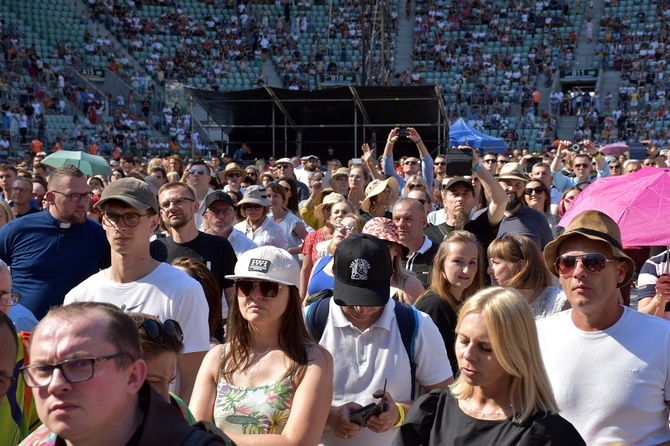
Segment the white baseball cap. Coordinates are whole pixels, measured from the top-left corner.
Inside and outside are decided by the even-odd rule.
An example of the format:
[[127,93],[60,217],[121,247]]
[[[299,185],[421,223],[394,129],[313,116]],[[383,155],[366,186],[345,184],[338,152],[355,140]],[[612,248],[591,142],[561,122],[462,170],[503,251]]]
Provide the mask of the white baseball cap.
[[234,271],[235,275],[227,275],[226,278],[234,280],[241,279],[253,279],[270,281],[292,286],[298,287],[300,280],[300,266],[294,257],[285,250],[272,246],[261,246],[245,252],[239,256]]

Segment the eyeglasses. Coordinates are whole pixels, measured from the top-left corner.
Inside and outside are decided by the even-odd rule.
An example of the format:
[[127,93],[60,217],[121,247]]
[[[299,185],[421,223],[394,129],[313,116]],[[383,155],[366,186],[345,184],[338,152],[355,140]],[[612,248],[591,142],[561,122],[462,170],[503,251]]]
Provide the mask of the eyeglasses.
[[416,165],[420,163],[417,161],[411,160],[407,160],[402,163],[405,165]]
[[579,164],[574,164],[574,168],[585,168],[589,167],[590,164],[586,163],[577,163]]
[[93,194],[89,192],[87,193],[70,193],[68,194],[58,191],[51,191],[53,192],[62,195],[66,197],[72,202],[78,203],[79,202],[83,200],[86,202],[90,202],[93,196]]
[[227,216],[232,214],[236,211],[234,209],[229,207],[230,208],[222,209],[209,209],[208,212],[218,218],[225,216]]
[[240,173],[229,173],[225,175],[227,176],[225,177],[231,177],[238,178],[242,176]]
[[409,184],[408,187],[409,190],[419,189],[423,190],[425,189],[423,185],[419,183],[415,184]]
[[434,162],[434,165],[439,166],[445,166],[446,164],[446,162]]
[[236,293],[246,297],[250,297],[256,287],[258,287],[260,293],[263,298],[270,299],[276,298],[279,292],[280,284],[276,282],[267,281],[241,280],[235,281]]
[[128,227],[136,227],[139,223],[141,217],[150,215],[149,213],[141,214],[133,213],[119,214],[107,213],[103,213],[103,224],[110,227],[114,227],[118,226],[119,221],[123,221],[124,225]]
[[345,225],[341,223],[335,223],[333,228],[337,231],[341,231],[343,230],[348,234],[357,231],[357,227],[354,225]]
[[193,202],[196,200],[186,197],[181,197],[170,200],[166,200],[160,204],[160,208],[165,211],[169,209],[171,205],[176,205],[174,206],[180,207],[186,204],[186,202]]
[[575,269],[578,261],[580,261],[585,269],[592,273],[600,273],[604,271],[608,262],[617,262],[618,260],[607,259],[604,254],[596,253],[590,253],[579,256],[567,255],[563,255],[557,258],[555,262],[555,268],[558,273],[562,275],[568,275]]
[[13,306],[17,304],[18,304],[21,294],[16,292],[11,292],[4,291],[0,292],[0,300],[4,306]]
[[247,175],[250,176],[257,176],[257,173],[253,171],[247,171]]
[[259,204],[246,204],[242,206],[245,211],[250,210],[259,210],[263,208],[263,206]]
[[0,374],[0,397],[5,396],[15,381],[15,378],[11,376],[7,376],[2,374]]
[[525,188],[524,194],[529,196],[533,194],[533,192],[538,195],[543,193],[544,191],[543,187],[542,186],[538,186],[534,188]]
[[504,160],[500,159],[496,161],[501,164],[505,164],[509,162],[508,160]]
[[288,169],[290,167],[294,167],[287,164],[280,164],[275,167],[278,169]]
[[654,167],[657,165],[653,162],[645,162],[643,165],[643,166],[648,167]]
[[66,360],[57,364],[35,364],[20,368],[20,370],[27,386],[31,388],[42,388],[48,386],[52,379],[54,370],[59,369],[67,382],[72,383],[84,382],[90,380],[94,375],[94,364],[100,362],[123,356],[129,356],[129,353],[118,353],[105,356],[89,358],[75,358]]
[[169,318],[162,323],[154,319],[146,319],[141,322],[138,322],[138,328],[143,328],[146,333],[153,342],[161,344],[165,342],[165,332],[171,335],[179,342],[183,342],[183,332],[178,322]]
[[484,159],[483,162],[489,164],[498,162],[497,161],[497,159],[492,159],[488,158],[490,159]]
[[191,175],[196,175],[194,174],[203,175],[205,174],[205,170],[203,169],[191,169],[187,172]]
[[619,165],[613,165],[613,164],[609,166],[611,170],[612,169],[621,169],[621,166]]
[[11,188],[10,187],[9,192],[28,193],[28,192],[32,193],[32,189],[15,187],[17,188]]

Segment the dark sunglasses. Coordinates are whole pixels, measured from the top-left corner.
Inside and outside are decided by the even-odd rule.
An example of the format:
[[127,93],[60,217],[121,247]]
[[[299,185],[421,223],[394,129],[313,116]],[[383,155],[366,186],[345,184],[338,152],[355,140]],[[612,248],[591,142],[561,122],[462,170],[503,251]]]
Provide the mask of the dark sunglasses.
[[245,211],[250,209],[257,210],[258,210],[264,207],[263,206],[259,204],[245,204],[244,203],[243,208]]
[[420,184],[409,184],[408,187],[409,190],[419,189],[423,190],[425,189],[423,185],[419,183]]
[[416,165],[420,163],[417,161],[404,161],[403,164],[406,165]]
[[541,195],[544,191],[543,187],[542,186],[538,186],[534,188],[525,188],[524,194],[529,196],[532,195],[533,192],[539,195],[540,193]]
[[499,160],[495,159],[484,159],[484,163],[491,164],[491,163],[495,163]]
[[240,177],[243,176],[239,173],[229,173],[225,176],[228,177]]
[[434,165],[441,166],[447,165],[446,164],[446,162],[435,162]]
[[237,294],[247,297],[251,295],[253,291],[257,286],[262,297],[268,299],[272,299],[278,296],[280,284],[276,282],[266,281],[244,280],[239,280],[235,282]]
[[498,163],[505,164],[509,162],[510,161],[504,160],[497,160]]
[[562,275],[568,275],[575,269],[578,261],[582,263],[583,267],[591,273],[600,273],[604,271],[608,262],[617,262],[618,260],[607,259],[604,254],[596,253],[590,253],[579,256],[569,255],[563,255],[557,258],[555,262],[555,268],[558,273]]
[[143,328],[146,333],[153,342],[161,344],[165,342],[165,333],[172,335],[179,342],[183,342],[183,332],[178,322],[169,318],[162,323],[154,319],[146,319],[139,323],[138,324],[138,328]]
[[580,163],[578,164],[574,164],[574,168],[585,168],[589,167],[590,164],[586,163]]
[[612,169],[619,169],[622,167],[619,165],[610,164],[612,165],[608,166]]
[[203,169],[191,169],[187,172],[191,175],[196,175],[194,174],[203,175],[205,174],[205,170]]

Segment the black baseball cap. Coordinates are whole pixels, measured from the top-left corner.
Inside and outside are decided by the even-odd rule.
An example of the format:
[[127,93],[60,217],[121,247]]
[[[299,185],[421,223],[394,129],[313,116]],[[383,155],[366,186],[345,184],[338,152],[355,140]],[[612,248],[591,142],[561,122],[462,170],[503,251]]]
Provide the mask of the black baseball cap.
[[222,201],[233,207],[234,210],[236,207],[230,196],[225,192],[218,190],[213,193],[207,195],[205,203],[205,211],[202,213],[206,212],[213,203],[218,201]]
[[368,234],[354,234],[342,241],[335,250],[333,270],[335,278],[333,297],[335,304],[342,306],[384,306],[390,298],[390,280],[392,273],[392,267],[390,254],[388,246],[378,238]]

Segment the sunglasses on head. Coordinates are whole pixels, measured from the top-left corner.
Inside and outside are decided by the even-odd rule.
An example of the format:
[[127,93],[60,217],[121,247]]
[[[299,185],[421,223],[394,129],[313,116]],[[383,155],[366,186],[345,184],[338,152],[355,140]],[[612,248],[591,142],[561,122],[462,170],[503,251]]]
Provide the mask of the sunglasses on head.
[[545,190],[541,187],[543,186],[538,186],[534,188],[525,188],[525,192],[524,190],[525,195],[532,195],[533,192],[539,195],[540,193],[541,195],[544,191]]
[[241,279],[235,282],[237,294],[248,297],[252,294],[254,289],[258,287],[260,293],[263,298],[270,299],[276,298],[278,296],[280,284],[275,282],[259,280],[261,281]]
[[607,259],[605,255],[598,253],[590,253],[579,256],[569,255],[563,255],[558,257],[555,262],[555,268],[558,273],[562,275],[568,275],[575,269],[578,262],[581,262],[585,269],[592,273],[600,273],[604,271],[608,262],[615,262],[619,260]]
[[169,318],[162,323],[154,319],[146,319],[138,323],[138,328],[142,328],[153,342],[161,344],[165,342],[165,333],[172,335],[179,342],[183,342],[183,332],[178,322]]

